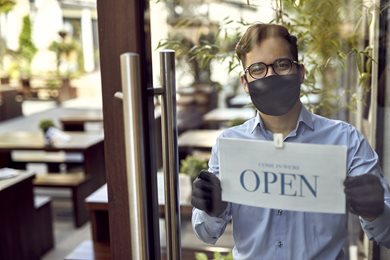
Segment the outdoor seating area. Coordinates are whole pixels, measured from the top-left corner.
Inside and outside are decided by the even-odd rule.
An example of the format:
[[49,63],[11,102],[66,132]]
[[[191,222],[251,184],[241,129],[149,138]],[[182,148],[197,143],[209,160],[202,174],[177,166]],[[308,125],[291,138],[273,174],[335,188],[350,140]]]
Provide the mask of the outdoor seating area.
[[[55,230],[61,222],[65,211],[67,216],[66,221],[72,230],[82,230],[86,239],[62,253],[65,259],[84,259],[82,255],[94,255],[95,259],[110,259],[109,219],[108,214],[108,199],[104,159],[103,115],[100,108],[79,108],[74,105],[68,106],[66,101],[61,105],[54,101],[52,108],[44,108],[34,113],[16,114],[0,123],[0,168],[6,169],[10,168],[20,170],[20,176],[25,176],[28,180],[34,205],[35,211],[33,219],[37,222],[36,227],[45,239],[41,238],[42,246],[34,245],[34,253],[38,258],[47,259],[55,259],[58,243],[56,233],[63,232]],[[178,105],[178,147],[183,161],[187,156],[197,156],[204,152],[199,158],[205,161],[209,158],[211,146],[221,131],[218,126],[224,127],[224,123],[234,119],[247,119],[253,114],[247,115],[248,109],[233,109],[231,115],[227,113],[222,118],[218,116],[221,110],[216,108],[210,109],[199,107],[199,114],[192,114],[198,117],[196,124],[185,120],[187,115],[191,113],[191,107]],[[182,186],[181,211],[183,246],[183,255],[188,259],[194,259],[195,253],[202,252],[211,257],[216,252],[226,253],[230,252],[232,245],[232,238],[228,236],[214,247],[209,246],[198,241],[192,231],[191,224],[192,207],[189,202],[191,190],[191,181],[189,174],[181,174],[183,181],[179,182]],[[52,143],[47,144],[45,136],[40,127],[40,123],[45,120],[49,120],[62,132]],[[38,106],[47,101],[23,100],[20,103],[20,111]],[[164,241],[164,221],[165,215],[163,197],[159,207],[161,236]],[[159,178],[159,201],[163,195],[162,174]],[[161,124],[159,106],[156,106],[156,123]],[[164,260],[165,249],[162,247],[162,255]],[[218,124],[209,128],[210,122]],[[66,201],[66,206],[64,210],[61,205]],[[214,114],[218,118],[212,121]],[[14,185],[16,190],[20,185]],[[35,239],[32,235],[31,241]]]
[[[21,250],[16,250],[11,246],[6,246],[1,251],[0,258],[9,259],[25,259],[27,254],[30,259],[40,259],[57,245],[55,234],[55,228],[58,221],[54,206],[58,201],[57,194],[64,190],[69,192],[68,202],[69,222],[77,229],[89,222],[89,216],[85,203],[86,197],[99,188],[106,182],[104,160],[104,138],[101,127],[93,131],[62,131],[62,138],[54,138],[53,142],[48,145],[39,124],[44,120],[52,120],[55,126],[61,127],[61,118],[77,115],[82,116],[88,114],[99,115],[100,109],[84,109],[56,107],[26,116],[17,115],[0,122],[0,169],[11,172],[15,171],[15,178],[5,177],[0,180],[2,195],[0,200],[13,197],[8,206],[1,204],[9,210],[1,214],[2,223],[10,223],[12,218],[19,220],[14,223],[24,229],[28,224],[32,226],[30,232],[23,231],[24,236],[23,240],[14,235],[16,230],[10,229],[1,233],[15,246],[19,241],[26,241]],[[16,215],[12,216],[9,212],[21,213],[22,218]],[[41,237],[38,241],[35,237],[38,233]],[[9,192],[15,192],[19,195],[15,196]],[[99,119],[98,124],[102,124],[102,118]],[[37,241],[43,244],[37,246]],[[33,102],[33,106],[39,105]],[[37,224],[31,225],[31,221]]]
[[[96,13],[96,4],[83,5],[79,8],[55,3],[49,9],[38,3],[29,3],[35,13],[17,17],[22,23],[17,34],[19,44],[16,48],[10,45],[13,40],[8,35],[4,41],[8,42],[0,52],[0,71],[1,75],[0,98],[0,206],[8,209],[0,214],[3,243],[0,252],[0,259],[41,259],[46,260],[69,259],[112,259],[112,246],[110,242],[109,195],[107,156],[105,134],[119,130],[108,122],[108,128],[104,117],[102,84],[98,56]],[[201,158],[202,164],[209,159],[211,146],[218,133],[231,120],[249,118],[245,110],[238,108],[221,117],[224,112],[219,110],[220,94],[217,86],[201,79],[197,84],[182,85],[177,90],[177,124],[179,161],[192,156]],[[192,175],[187,170],[180,174],[180,201],[182,248],[183,259],[195,259],[196,253],[204,253],[211,258],[217,252],[228,254],[233,246],[231,224],[227,229],[228,235],[212,247],[198,240],[192,230],[191,223],[192,208],[190,201]],[[162,259],[168,259],[166,246],[164,180],[162,173],[163,157],[161,132],[162,124],[160,103],[156,101],[154,114],[156,127],[155,137],[159,208],[158,209]],[[53,7],[65,10],[63,26],[58,26],[55,21],[60,16]],[[26,6],[15,2],[10,8],[22,13]],[[36,33],[38,29],[42,32],[42,26],[50,30],[42,40]],[[123,114],[112,111],[108,120],[122,121],[117,116]],[[203,145],[190,143],[199,139]],[[6,26],[14,26],[9,19]],[[50,21],[51,13],[56,14]],[[71,8],[72,16],[67,16]]]
[[37,77],[32,79],[28,81],[22,81],[20,86],[15,87],[18,93],[23,100],[49,101],[54,101],[58,103],[68,100],[72,99],[77,98],[77,88],[71,85],[71,80],[68,78],[59,79],[51,78],[41,78]]
[[[103,185],[85,199],[90,218],[91,238],[83,241],[67,255],[65,259],[80,259],[85,255],[93,256],[98,259],[108,259],[110,248],[109,213],[109,205],[107,185]],[[192,230],[191,223],[192,207],[190,203],[191,187],[191,180],[190,173],[185,172],[180,174],[179,188],[180,192],[181,232],[182,240],[182,255],[183,259],[195,259],[196,253],[204,253],[210,258],[217,252],[228,254],[231,250],[233,243],[231,234],[232,230],[232,225],[227,226],[226,234],[226,238],[222,239],[214,246],[208,245],[198,240]],[[179,112],[178,117],[178,148],[180,160],[184,160],[188,156],[194,156],[205,162],[209,159],[211,147],[222,130],[205,128],[208,124],[204,116],[213,111],[219,111],[218,109],[212,110],[204,109],[203,114],[200,114],[197,125],[193,126],[193,122],[186,124],[183,117],[191,111],[185,111],[186,107],[177,106]],[[77,131],[81,130],[80,125],[81,118],[84,118],[86,122],[94,122],[99,120],[99,115],[89,112],[59,117],[63,127],[68,127],[76,129]],[[163,244],[165,244],[165,235],[164,184],[163,176],[160,169],[158,173],[158,189],[160,228],[160,238]],[[224,122],[232,120],[244,120],[249,118],[254,115],[254,111],[244,108],[242,109],[235,109],[231,115],[226,115],[219,121]],[[156,122],[159,129],[161,122],[161,115],[159,106],[156,106]],[[161,250],[162,259],[166,259],[165,250],[164,245]],[[161,139],[157,138],[158,146],[161,150]],[[156,160],[160,168],[161,166],[161,158]],[[249,115],[245,113],[252,111]],[[161,151],[157,153],[161,156]],[[157,131],[157,135],[161,134]]]

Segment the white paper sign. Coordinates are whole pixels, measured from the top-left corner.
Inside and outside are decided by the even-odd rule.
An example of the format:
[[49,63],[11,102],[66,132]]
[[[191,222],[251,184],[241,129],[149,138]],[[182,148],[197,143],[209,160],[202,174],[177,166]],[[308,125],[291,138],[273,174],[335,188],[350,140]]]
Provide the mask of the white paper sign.
[[246,205],[278,209],[313,212],[332,213],[345,213],[345,196],[342,183],[346,176],[346,156],[347,148],[343,146],[291,143],[285,142],[283,148],[276,148],[273,142],[243,139],[219,138],[219,146],[220,174],[223,200]]

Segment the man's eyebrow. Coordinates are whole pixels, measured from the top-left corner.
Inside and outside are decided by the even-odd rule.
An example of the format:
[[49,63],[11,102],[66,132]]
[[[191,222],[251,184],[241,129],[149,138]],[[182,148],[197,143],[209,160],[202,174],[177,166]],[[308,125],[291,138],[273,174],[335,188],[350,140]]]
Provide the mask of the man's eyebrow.
[[293,60],[295,59],[289,56],[281,56],[275,59],[270,63],[267,63],[263,61],[256,61],[250,64],[249,66],[256,63],[261,63],[259,62],[266,64],[271,64],[275,62],[275,61],[279,59],[286,58]]

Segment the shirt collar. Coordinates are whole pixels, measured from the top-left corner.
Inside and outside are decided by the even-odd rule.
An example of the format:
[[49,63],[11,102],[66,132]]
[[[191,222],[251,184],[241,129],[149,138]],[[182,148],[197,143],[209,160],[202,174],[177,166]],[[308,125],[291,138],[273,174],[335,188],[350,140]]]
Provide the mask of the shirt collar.
[[257,116],[255,116],[253,125],[251,129],[251,133],[252,135],[258,125],[260,126],[260,128],[264,129],[264,126],[259,113],[257,110],[256,115]]
[[[301,123],[302,122],[303,123],[312,130],[314,130],[314,123],[313,114],[308,111],[305,107],[303,104],[302,106],[299,117],[298,118],[297,125],[297,129]],[[253,133],[257,126],[260,126],[261,129],[265,130],[265,127],[263,122],[261,119],[259,112],[257,112],[254,123],[251,129],[251,133]]]
[[307,110],[305,106],[302,104],[301,112],[300,113],[297,124],[298,125],[302,122],[308,127],[312,130],[314,130],[314,121],[313,114]]

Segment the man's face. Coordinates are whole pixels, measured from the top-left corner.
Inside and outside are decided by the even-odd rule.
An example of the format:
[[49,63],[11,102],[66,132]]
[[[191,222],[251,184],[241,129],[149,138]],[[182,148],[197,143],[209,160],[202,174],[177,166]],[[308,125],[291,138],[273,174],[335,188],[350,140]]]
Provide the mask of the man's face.
[[[254,46],[252,50],[246,55],[246,62],[245,66],[246,68],[252,64],[258,62],[262,62],[266,64],[272,64],[276,60],[282,58],[288,58],[293,60],[293,58],[289,48],[288,42],[282,38],[269,38],[264,40],[259,44]],[[294,64],[291,70],[291,74],[299,72],[301,73],[301,79],[303,82],[304,76],[304,71],[303,67],[299,67]],[[244,87],[245,92],[249,93],[248,89],[248,85],[243,76],[242,75],[241,80]],[[269,66],[268,71],[265,77],[275,74],[271,66]],[[247,71],[246,76],[249,83],[256,80],[250,76]]]

